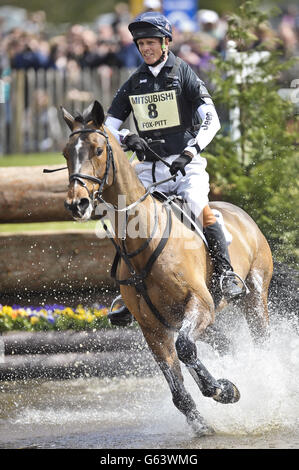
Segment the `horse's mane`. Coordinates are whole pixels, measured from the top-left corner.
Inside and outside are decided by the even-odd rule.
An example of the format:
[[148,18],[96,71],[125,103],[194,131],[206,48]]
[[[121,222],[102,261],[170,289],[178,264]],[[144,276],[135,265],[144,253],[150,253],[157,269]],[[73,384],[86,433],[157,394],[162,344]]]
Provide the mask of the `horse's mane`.
[[94,121],[94,117],[92,114],[92,109],[93,105],[92,104],[89,106],[81,113],[78,111],[75,112],[75,115],[74,120],[84,125],[87,125],[90,121]]
[[87,108],[87,110],[83,111],[83,113],[81,113],[77,111],[76,112],[74,119],[75,121],[80,123],[84,125],[85,125],[92,120],[91,114],[90,113]]

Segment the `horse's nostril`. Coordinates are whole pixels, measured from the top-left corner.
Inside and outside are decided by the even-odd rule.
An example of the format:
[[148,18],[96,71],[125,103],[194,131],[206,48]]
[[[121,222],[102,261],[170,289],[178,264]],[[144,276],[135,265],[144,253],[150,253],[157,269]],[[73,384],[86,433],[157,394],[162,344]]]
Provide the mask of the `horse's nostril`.
[[71,210],[71,208],[72,204],[65,200],[64,203],[64,205],[67,210]]
[[82,214],[83,213],[86,211],[89,206],[89,199],[87,198],[82,198],[79,203],[78,205]]
[[87,209],[88,209],[90,202],[88,198],[83,198],[78,201],[67,201],[67,199],[64,203],[66,209],[72,212],[73,216],[79,217],[83,216]]

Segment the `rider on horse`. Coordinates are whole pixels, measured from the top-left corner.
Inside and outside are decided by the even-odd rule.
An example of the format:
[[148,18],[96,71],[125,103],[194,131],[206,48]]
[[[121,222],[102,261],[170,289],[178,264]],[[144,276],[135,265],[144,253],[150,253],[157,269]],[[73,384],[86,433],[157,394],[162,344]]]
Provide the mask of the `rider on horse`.
[[[121,143],[131,150],[135,151],[140,162],[135,168],[138,176],[146,187],[154,181],[158,181],[168,178],[169,172],[176,177],[158,188],[163,192],[175,194],[184,198],[191,207],[192,211],[202,227],[208,246],[217,279],[222,279],[222,295],[228,301],[236,299],[244,293],[238,284],[232,268],[226,240],[221,226],[209,206],[209,176],[206,171],[207,161],[200,154],[211,141],[220,128],[219,119],[212,100],[204,84],[190,67],[182,60],[169,51],[169,45],[172,40],[172,28],[167,18],[158,12],[147,12],[140,15],[128,26],[136,45],[143,58],[144,62],[118,91],[108,111],[108,115],[105,125],[111,130]],[[110,312],[109,317],[112,324],[123,325],[132,322],[132,316],[125,306],[117,311]],[[132,111],[138,135],[126,129],[119,130],[122,124]],[[154,155],[157,154],[168,163],[168,167]],[[153,141],[152,150],[148,144],[149,139]]]

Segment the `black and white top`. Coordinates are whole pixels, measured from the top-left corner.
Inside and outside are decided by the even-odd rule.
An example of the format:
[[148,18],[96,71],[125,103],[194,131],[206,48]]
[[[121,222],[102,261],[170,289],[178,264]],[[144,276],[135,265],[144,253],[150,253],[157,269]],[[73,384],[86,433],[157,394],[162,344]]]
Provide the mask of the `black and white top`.
[[[187,63],[177,57],[170,51],[165,62],[155,67],[151,67],[143,63],[122,86],[117,92],[108,111],[108,117],[105,124],[116,136],[119,128],[132,112],[138,133],[142,138],[163,139],[165,143],[155,146],[155,151],[162,157],[178,154],[187,149],[195,156],[198,152],[196,148],[204,149],[212,139],[220,127],[218,116],[212,100],[204,84]],[[153,158],[151,153],[147,159]]]

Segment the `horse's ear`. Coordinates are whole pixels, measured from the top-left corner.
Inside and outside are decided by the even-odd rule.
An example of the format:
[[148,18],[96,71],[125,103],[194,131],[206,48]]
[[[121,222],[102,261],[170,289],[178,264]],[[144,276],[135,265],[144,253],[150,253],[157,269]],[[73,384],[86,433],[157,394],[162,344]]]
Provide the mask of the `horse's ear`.
[[95,101],[91,110],[90,115],[93,121],[97,127],[101,127],[105,119],[105,116],[103,108],[101,104],[97,101]]
[[62,106],[60,107],[62,114],[63,118],[67,124],[71,131],[72,129],[73,131],[74,123],[74,117],[67,111]]

